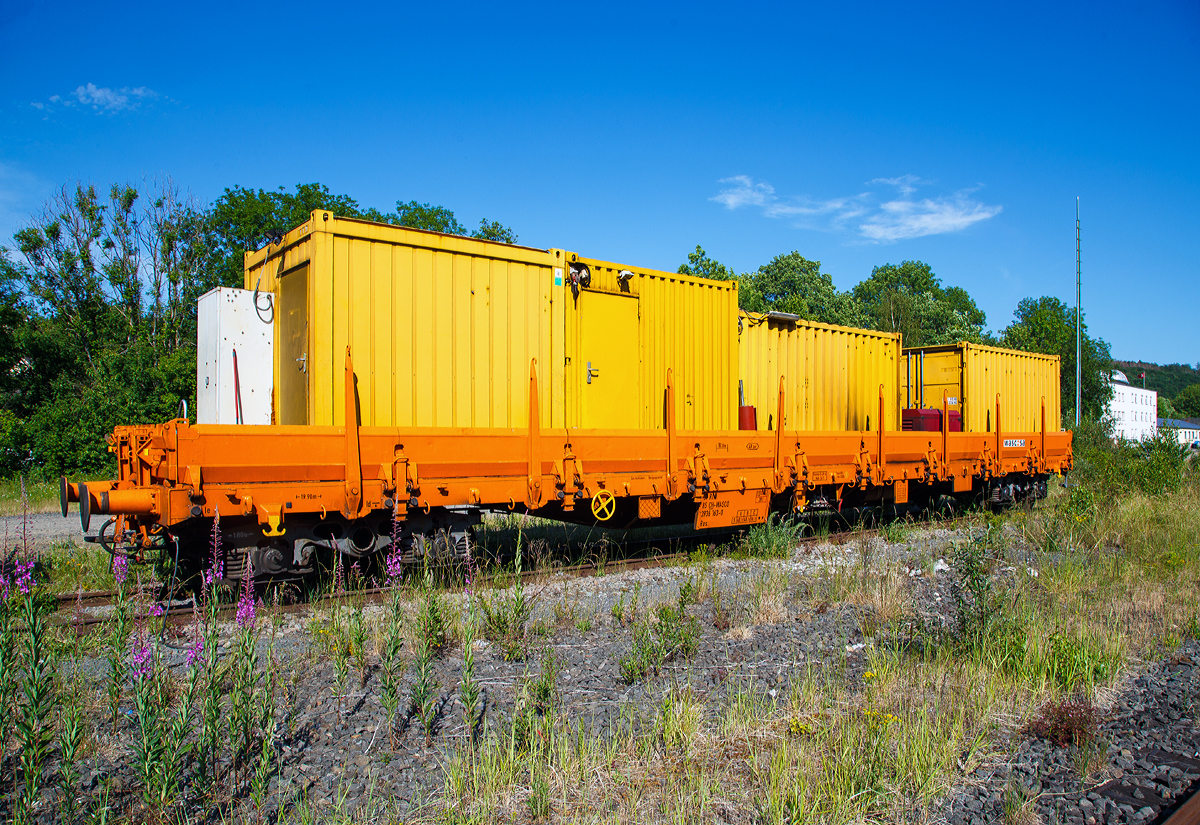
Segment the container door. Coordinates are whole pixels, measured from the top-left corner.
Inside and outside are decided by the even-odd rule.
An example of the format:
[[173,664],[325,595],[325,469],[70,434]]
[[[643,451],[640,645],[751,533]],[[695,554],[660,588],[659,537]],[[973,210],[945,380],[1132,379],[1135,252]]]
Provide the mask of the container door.
[[581,397],[581,427],[589,428],[634,429],[638,427],[641,406],[640,391],[639,305],[637,297],[584,290],[579,297],[580,327],[580,356],[584,367]]
[[281,277],[279,289],[278,309],[280,324],[279,349],[279,425],[304,425],[308,423],[308,269],[306,265]]

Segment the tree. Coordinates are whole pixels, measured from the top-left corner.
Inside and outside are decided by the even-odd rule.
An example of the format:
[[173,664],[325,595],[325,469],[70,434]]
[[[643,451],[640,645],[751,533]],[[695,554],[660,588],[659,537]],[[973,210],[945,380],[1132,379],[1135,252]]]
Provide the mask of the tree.
[[13,410],[17,399],[14,392],[22,365],[22,357],[18,340],[24,332],[24,311],[13,266],[8,257],[8,250],[0,246],[0,473],[9,473],[19,469],[23,453],[24,438],[20,420]]
[[457,220],[453,212],[445,207],[419,203],[414,200],[407,203],[397,201],[395,214],[383,216],[384,221],[398,225],[425,230],[458,235],[467,235],[467,231]]
[[18,254],[0,256],[0,281],[6,284],[8,317],[0,321],[13,332],[5,358],[12,362],[3,379],[5,453],[11,470],[14,455],[54,473],[70,470],[100,470],[110,461],[104,439],[114,424],[160,421],[174,416],[180,398],[193,399],[195,388],[195,299],[203,279],[203,222],[199,210],[168,180],[150,180],[140,187],[124,184],[109,187],[107,200],[90,184],[64,188],[14,236]]
[[361,217],[362,213],[357,201],[349,196],[332,194],[326,186],[316,183],[296,185],[294,194],[281,187],[275,191],[245,189],[236,185],[228,189],[213,203],[206,216],[206,227],[210,237],[212,282],[214,286],[242,287],[243,283],[244,252],[258,250],[269,241],[281,238],[286,232],[307,220],[312,211],[323,210],[349,217]]
[[27,311],[21,296],[19,268],[9,259],[10,251],[0,245],[0,407],[11,408],[12,402],[10,395],[13,378],[18,369],[22,356],[18,340],[23,335]]
[[[1061,406],[1064,422],[1074,421],[1076,364],[1075,310],[1056,297],[1045,296],[1040,298],[1026,298],[1021,301],[1014,313],[1014,322],[1002,331],[1002,345],[1016,349],[1061,356]],[[1103,339],[1089,337],[1085,321],[1082,325],[1082,382],[1081,387],[1082,415],[1090,419],[1099,419],[1112,394],[1111,386],[1106,378],[1112,367],[1110,347]]]
[[489,221],[485,219],[481,219],[479,228],[472,233],[472,237],[480,239],[515,245],[518,237],[512,229],[501,224],[497,221]]
[[[395,212],[381,213],[316,183],[296,185],[294,191],[228,188],[209,209],[200,208],[168,179],[100,188],[83,184],[65,187],[14,236],[14,250],[0,248],[0,473],[34,467],[48,473],[101,472],[112,465],[104,439],[114,425],[159,422],[175,416],[181,398],[195,406],[196,298],[215,286],[242,286],[245,250],[259,249],[323,209],[344,216],[467,234],[448,208],[398,201]],[[496,221],[483,220],[472,236],[508,243],[517,241],[514,231]]]
[[1193,384],[1180,391],[1178,395],[1172,400],[1172,405],[1177,415],[1184,418],[1200,418],[1200,384]]
[[239,186],[227,187],[208,212],[207,229],[210,234],[212,285],[239,287],[243,284],[244,252],[258,250],[308,219],[312,211],[325,210],[339,216],[515,244],[518,236],[511,229],[495,221],[481,220],[479,228],[470,234],[448,208],[427,203],[397,201],[394,212],[382,212],[372,207],[363,208],[355,198],[331,192],[327,186],[318,183],[296,184],[294,193],[281,188],[274,191],[246,189]]
[[887,264],[873,268],[871,276],[854,287],[853,294],[861,304],[868,326],[883,331],[902,333],[905,346],[920,346],[948,343],[964,340],[980,343],[989,340],[984,328],[986,317],[966,291],[959,287],[943,288],[940,280],[929,265],[919,261],[905,261],[898,265]]
[[739,301],[743,309],[756,312],[775,311],[794,314],[808,320],[850,326],[862,326],[863,318],[861,309],[851,293],[839,292],[833,284],[831,276],[820,271],[820,262],[806,260],[798,251],[783,255],[779,255],[753,273],[743,276],[739,292]]
[[687,262],[680,265],[676,272],[684,274],[715,280],[733,280],[736,276],[734,271],[730,268],[709,257],[699,244],[694,252],[689,253]]
[[1160,394],[1157,397],[1157,415],[1161,418],[1178,418],[1179,416],[1170,399]]

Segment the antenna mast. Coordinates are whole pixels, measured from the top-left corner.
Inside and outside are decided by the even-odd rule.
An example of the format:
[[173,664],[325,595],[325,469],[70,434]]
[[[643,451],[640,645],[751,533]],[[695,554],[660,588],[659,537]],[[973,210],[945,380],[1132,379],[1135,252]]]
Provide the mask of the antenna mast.
[[1080,208],[1079,197],[1077,197],[1076,234],[1076,262],[1077,266],[1076,293],[1076,382],[1075,393],[1075,423],[1077,428],[1080,422],[1081,410],[1081,377],[1082,373],[1081,354],[1081,280],[1080,235]]

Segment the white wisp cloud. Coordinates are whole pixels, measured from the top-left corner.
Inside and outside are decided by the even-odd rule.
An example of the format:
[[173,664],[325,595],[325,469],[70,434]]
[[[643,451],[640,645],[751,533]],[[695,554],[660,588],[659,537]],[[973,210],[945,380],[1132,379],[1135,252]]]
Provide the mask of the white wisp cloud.
[[[980,187],[960,190],[948,196],[917,198],[913,197],[919,187],[933,185],[915,175],[908,174],[896,177],[874,179],[867,184],[873,189],[859,194],[821,200],[803,196],[779,198],[771,184],[742,175],[721,179],[722,189],[710,199],[732,210],[748,207],[759,209],[765,217],[792,220],[798,227],[826,231],[852,231],[867,242],[886,243],[918,237],[956,232],[997,215],[1002,211],[1002,206],[985,204],[971,197]],[[881,196],[874,189],[879,185],[894,188],[898,193],[892,197]]]
[[144,100],[157,98],[157,94],[152,90],[144,86],[134,87],[123,87],[117,90],[107,87],[98,87],[91,82],[76,88],[73,94],[82,105],[91,106],[95,111],[114,112],[137,107]]
[[94,112],[111,114],[136,109],[144,102],[157,99],[161,96],[153,90],[145,86],[113,88],[109,87],[98,87],[93,82],[78,86],[69,96],[53,95],[48,98],[48,102],[35,101],[30,104],[33,108],[44,111],[61,107],[67,109],[78,107],[90,107]]
[[971,199],[969,195],[970,190],[963,190],[948,198],[912,200],[895,200],[882,203],[873,217],[859,226],[860,235],[869,239],[884,242],[960,231],[976,223],[994,217],[1002,211],[1002,207],[987,205]]
[[735,209],[745,206],[765,206],[774,200],[774,189],[768,184],[763,182],[755,183],[749,176],[740,175],[722,179],[718,182],[727,186],[710,199],[723,204],[730,209]]

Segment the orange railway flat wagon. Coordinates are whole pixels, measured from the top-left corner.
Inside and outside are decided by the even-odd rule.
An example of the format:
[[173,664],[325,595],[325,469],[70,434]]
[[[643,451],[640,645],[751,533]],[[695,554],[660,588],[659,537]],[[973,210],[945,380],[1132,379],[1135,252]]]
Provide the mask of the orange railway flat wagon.
[[[62,483],[63,512],[77,500],[85,531],[93,516],[104,517],[99,539],[114,553],[174,555],[185,578],[206,564],[214,521],[218,519],[226,574],[288,581],[313,575],[337,553],[363,559],[396,553],[413,562],[433,552],[463,555],[471,527],[487,509],[614,527],[660,523],[691,523],[698,529],[762,523],[771,511],[809,515],[866,506],[883,510],[930,505],[943,497],[1003,502],[1044,494],[1046,478],[1071,466],[1071,434],[1047,430],[1045,421],[1019,432],[1005,429],[1004,398],[997,395],[990,432],[900,431],[896,368],[883,365],[900,341],[865,332],[873,350],[863,355],[891,380],[863,372],[872,393],[855,386],[858,417],[845,425],[806,426],[795,400],[803,392],[788,374],[796,354],[759,368],[753,392],[763,429],[737,430],[738,355],[736,285],[605,263],[561,250],[534,250],[348,221],[342,236],[368,245],[346,244],[343,268],[320,269],[320,256],[339,255],[337,231],[318,243],[310,226],[247,258],[247,284],[272,297],[253,296],[263,322],[276,324],[275,424],[191,424],[184,418],[156,425],[117,427],[109,441],[119,466],[115,480]],[[410,275],[408,315],[397,310],[396,259],[420,255],[432,262],[425,274]],[[396,341],[441,352],[448,359],[437,372],[426,371]],[[428,303],[447,277],[466,305],[438,309]],[[602,320],[636,307],[638,316],[590,334],[589,304]],[[519,285],[524,308],[500,307],[497,284]],[[289,298],[286,279],[303,272],[306,284]],[[434,406],[412,396],[418,391],[444,395]],[[772,345],[779,349],[789,330],[774,330]],[[823,381],[818,371],[808,375],[810,394]],[[390,279],[387,302],[380,295],[379,278]],[[282,372],[297,371],[289,390]]]

